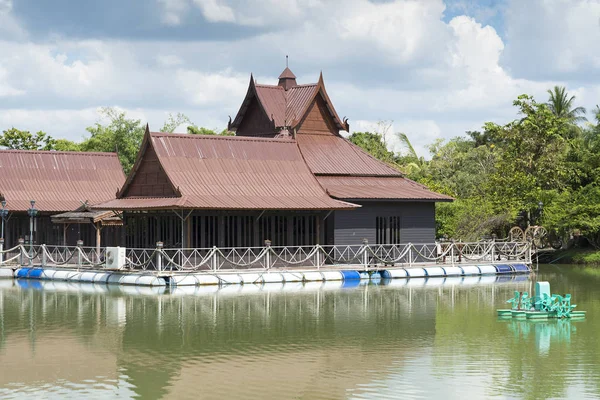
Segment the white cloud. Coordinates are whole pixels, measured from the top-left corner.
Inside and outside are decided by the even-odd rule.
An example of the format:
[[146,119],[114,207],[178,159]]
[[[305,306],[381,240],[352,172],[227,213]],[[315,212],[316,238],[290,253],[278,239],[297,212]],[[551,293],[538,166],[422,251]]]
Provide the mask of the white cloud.
[[204,17],[210,22],[235,22],[235,17],[232,8],[224,4],[221,4],[220,0],[193,0],[196,5],[201,9]]
[[591,73],[597,78],[596,72],[600,65],[600,54],[595,50],[600,42],[600,0],[557,0],[553,1],[535,0],[524,1],[512,0],[507,10],[505,20],[508,42],[503,60],[516,75],[530,79],[535,79],[539,76],[550,77],[557,79],[571,79],[584,78],[580,74]]
[[179,66],[183,64],[184,62],[181,58],[175,55],[171,54],[167,55],[158,55],[156,58],[159,65],[165,67],[170,67]]
[[0,14],[4,13],[8,13],[12,11],[13,5],[13,4],[12,0],[0,0]]
[[[340,115],[349,117],[353,130],[365,130],[371,122],[383,119],[396,121],[393,130],[407,133],[420,154],[427,155],[426,145],[440,137],[448,138],[479,127],[486,121],[506,122],[516,117],[511,101],[522,93],[532,93],[540,100],[545,99],[545,90],[555,84],[570,85],[569,89],[587,108],[595,105],[600,94],[600,85],[595,81],[572,83],[567,79],[557,82],[545,76],[522,77],[514,74],[516,64],[506,63],[506,56],[512,46],[511,58],[524,49],[514,47],[517,40],[524,41],[531,54],[553,60],[558,56],[546,48],[545,35],[533,36],[532,42],[527,35],[532,20],[555,21],[553,14],[548,17],[548,2],[513,2],[507,11],[511,36],[507,44],[493,28],[474,18],[459,15],[447,23],[442,20],[446,5],[440,0],[419,1],[401,0],[373,3],[366,0],[247,0],[157,0],[164,14],[160,16],[165,24],[178,25],[197,22],[185,21],[186,12],[197,6],[208,21],[260,26],[262,33],[228,41],[77,40],[59,37],[53,41],[33,42],[17,23],[15,30],[20,37],[3,35],[0,12],[0,91],[0,129],[12,125],[29,129],[42,129],[77,140],[96,119],[95,107],[119,104],[159,129],[168,111],[186,113],[197,124],[213,128],[224,128],[228,114],[235,114],[246,91],[250,71],[260,69],[259,82],[275,82],[286,53],[291,55],[291,65],[301,84],[317,80],[319,69],[323,69],[328,91]],[[589,47],[585,53],[576,45],[555,70],[574,74],[580,64],[591,68],[596,65],[595,36],[591,29],[591,16],[600,1],[580,1],[570,10],[564,10],[566,2],[558,2],[565,15],[566,34],[572,35],[579,19],[595,43],[581,38]],[[556,40],[558,48],[565,48],[566,41]],[[519,13],[536,13],[521,19]],[[392,138],[390,144],[394,150],[397,145]],[[556,68],[553,61],[546,69]],[[554,32],[546,32],[553,41]],[[12,13],[4,13],[14,21]]]
[[181,24],[183,15],[189,8],[188,0],[157,0],[158,4],[162,7],[164,12],[161,16],[161,21],[167,25],[171,25],[173,26]]
[[242,101],[248,86],[248,77],[244,75],[234,74],[229,70],[214,74],[210,74],[189,70],[181,70],[176,72],[176,80],[178,87],[184,94],[190,98],[192,103],[198,105],[226,105],[235,107]]

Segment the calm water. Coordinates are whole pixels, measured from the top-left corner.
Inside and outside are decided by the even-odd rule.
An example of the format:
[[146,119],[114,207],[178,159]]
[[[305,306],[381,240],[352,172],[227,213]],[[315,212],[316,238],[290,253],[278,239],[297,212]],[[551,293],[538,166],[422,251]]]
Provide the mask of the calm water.
[[552,292],[571,292],[578,307],[588,312],[587,320],[579,322],[498,321],[495,313],[516,290],[530,290],[533,281],[526,277],[496,283],[494,277],[464,281],[456,280],[430,280],[394,281],[389,285],[374,285],[340,288],[340,283],[253,287],[229,287],[215,293],[216,288],[190,288],[162,294],[160,289],[114,287],[53,283],[0,281],[0,398],[69,398],[324,399],[438,398],[442,399],[499,398],[600,398],[600,275],[591,270],[555,266],[541,268],[537,279],[551,281]]

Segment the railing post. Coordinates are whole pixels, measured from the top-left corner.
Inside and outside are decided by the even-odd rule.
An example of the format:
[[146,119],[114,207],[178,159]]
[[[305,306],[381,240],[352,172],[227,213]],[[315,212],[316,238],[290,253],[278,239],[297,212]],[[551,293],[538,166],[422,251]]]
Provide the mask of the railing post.
[[159,241],[160,242],[156,242],[156,267],[158,272],[161,272],[162,270],[162,258],[163,242]]
[[265,240],[265,244],[266,250],[267,250],[265,255],[266,257],[266,267],[268,271],[271,267],[271,241],[269,240]]
[[363,265],[366,271],[367,269],[368,271],[368,250],[367,252],[368,246],[368,240],[369,239],[365,238],[363,240]]
[[42,244],[40,250],[42,253],[42,267],[46,267],[47,265],[47,258],[46,245],[44,244]]
[[491,245],[491,249],[490,253],[491,257],[491,263],[494,263],[495,259],[495,239],[492,239]]
[[0,238],[0,265],[2,265],[4,260],[4,252],[3,254],[4,246],[4,238]]
[[408,263],[409,267],[412,267],[413,260],[412,249],[413,246],[412,243],[408,243]]
[[318,243],[315,247],[316,247],[315,255],[316,257],[316,265],[317,269],[319,269],[321,265],[321,255],[320,253],[321,247]]
[[211,261],[212,265],[212,268],[213,272],[217,272],[218,266],[218,256],[217,247],[215,246],[213,246],[213,253]]
[[18,240],[20,256],[19,259],[19,263],[21,267],[24,265],[24,244],[25,242],[23,238],[19,238]]
[[453,267],[455,263],[454,257],[455,258],[454,252],[455,248],[455,242],[456,241],[452,240],[451,245],[451,263]]
[[77,247],[76,251],[78,251],[78,256],[77,267],[78,269],[82,267],[82,252],[83,240],[79,239],[78,241],[77,239]]

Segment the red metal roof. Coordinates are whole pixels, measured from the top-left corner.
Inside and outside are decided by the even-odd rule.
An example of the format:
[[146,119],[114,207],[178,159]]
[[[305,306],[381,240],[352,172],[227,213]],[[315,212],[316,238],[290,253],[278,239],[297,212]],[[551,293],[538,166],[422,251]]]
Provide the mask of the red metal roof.
[[317,175],[347,175],[370,176],[403,176],[400,172],[394,168],[374,158],[357,146],[342,137],[331,135],[314,135],[299,134],[296,139],[303,156],[312,172]]
[[291,70],[287,67],[286,67],[281,74],[280,73],[279,79],[295,79],[296,77]]
[[[290,127],[295,128],[302,120],[312,102],[319,93],[322,96],[332,117],[339,129],[348,130],[347,124],[339,118],[325,89],[322,73],[317,83],[301,85],[295,85],[287,90],[282,85],[270,85],[256,84],[252,76],[251,77],[248,90],[245,98],[234,120],[228,127],[230,129],[236,129],[241,123],[252,99],[256,96],[260,103],[268,118],[275,121],[275,127]],[[284,69],[282,76],[287,73]]]
[[317,176],[319,182],[327,191],[332,197],[343,199],[376,199],[399,200],[452,201],[451,197],[437,193],[431,191],[424,186],[409,179],[401,177],[361,177],[339,176]]
[[162,167],[173,185],[182,195],[177,198],[148,198],[134,197],[118,199],[96,206],[101,209],[139,209],[162,208],[211,209],[308,210],[351,209],[359,206],[332,199],[324,191],[306,165],[295,142],[290,140],[158,133],[147,133],[145,144],[153,146]]
[[48,212],[64,212],[78,209],[86,200],[91,205],[114,198],[115,194],[125,181],[125,177],[120,163],[116,154],[112,153],[39,151],[11,150],[0,150],[0,194],[7,202],[7,207],[12,211],[25,211],[30,208],[30,200],[36,200],[35,209]]
[[275,126],[286,126],[286,92],[283,87],[270,85],[256,85],[256,93],[269,119],[275,120]]

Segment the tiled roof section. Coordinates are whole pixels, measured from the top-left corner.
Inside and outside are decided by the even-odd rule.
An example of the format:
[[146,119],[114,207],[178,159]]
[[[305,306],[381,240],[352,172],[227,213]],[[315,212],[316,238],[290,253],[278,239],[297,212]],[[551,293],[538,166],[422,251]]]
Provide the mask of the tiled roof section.
[[403,176],[400,172],[394,168],[374,158],[367,153],[344,138],[336,136],[314,135],[297,135],[296,139],[303,156],[312,172],[317,175],[344,175],[367,176]]
[[286,120],[288,121],[288,125],[293,126],[297,125],[299,123],[313,98],[318,84],[308,84],[306,85],[299,85],[292,88],[286,92],[287,97]]
[[123,185],[125,178],[121,165],[116,154],[112,153],[37,151],[11,150],[0,150],[0,195],[6,199],[9,210],[14,211],[26,211],[30,206],[30,200],[36,200],[35,208],[44,212],[63,212],[77,210],[86,200],[91,205],[112,199],[119,188]]
[[[301,122],[311,103],[318,94],[322,96],[332,117],[339,129],[348,130],[348,126],[346,122],[341,120],[335,110],[325,89],[322,74],[317,83],[300,85],[296,85],[294,80],[291,87],[279,85],[272,85],[256,84],[252,76],[251,76],[248,90],[240,108],[235,118],[227,127],[233,131],[239,127],[253,99],[257,97],[261,106],[268,118],[274,121],[276,127],[296,127]],[[293,79],[284,77],[279,79]],[[285,70],[282,75],[286,74]]]
[[274,120],[277,127],[290,126],[297,124],[302,117],[313,97],[316,89],[316,84],[302,85],[295,86],[287,91],[280,86],[266,85],[256,85],[256,91],[259,99],[269,118]]
[[163,209],[172,209],[185,208],[187,198],[183,197],[168,197],[164,198],[146,197],[127,197],[129,198],[114,199],[96,206],[95,209],[106,210],[140,210]]
[[290,69],[287,66],[281,74],[280,73],[279,79],[295,79],[296,77]]
[[358,206],[330,198],[321,187],[304,162],[295,142],[283,139],[268,139],[177,134],[151,133],[150,140],[161,164],[174,187],[178,188],[182,197],[166,198],[122,198],[101,205],[97,208],[108,209],[192,208],[199,209],[315,210],[352,209]]
[[400,177],[359,177],[337,176],[317,176],[318,180],[331,196],[340,199],[370,199],[393,200],[418,201],[452,201],[452,197],[433,192],[424,186],[411,180]]
[[256,85],[256,93],[269,119],[275,120],[275,126],[280,127],[286,125],[286,92],[281,86],[263,85]]

